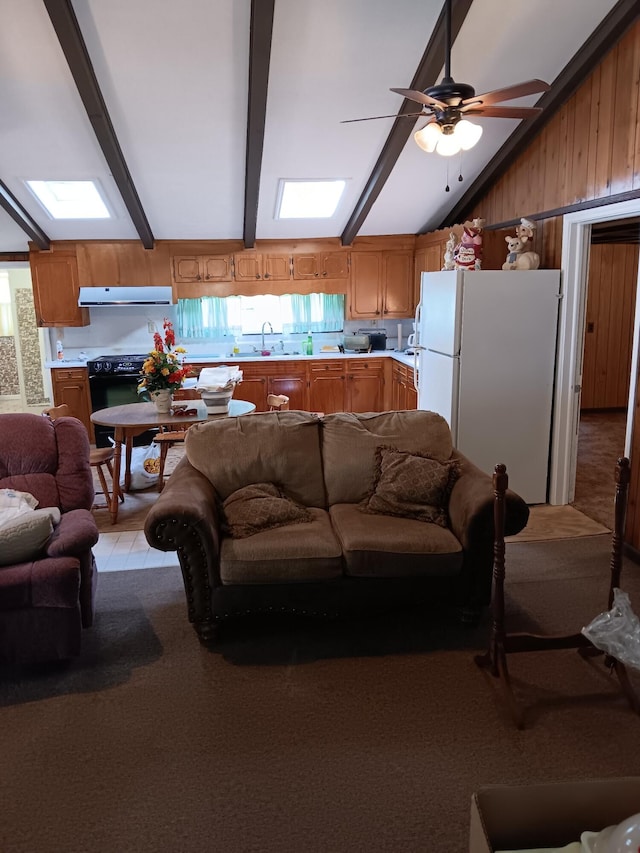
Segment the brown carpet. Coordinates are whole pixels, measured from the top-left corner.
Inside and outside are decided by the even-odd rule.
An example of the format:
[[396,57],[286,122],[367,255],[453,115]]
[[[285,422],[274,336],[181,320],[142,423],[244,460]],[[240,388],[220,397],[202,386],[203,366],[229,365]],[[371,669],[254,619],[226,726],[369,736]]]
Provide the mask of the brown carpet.
[[[0,673],[0,849],[8,853],[228,851],[232,853],[379,853],[466,853],[471,793],[479,786],[638,774],[640,721],[627,707],[614,680],[571,650],[511,656],[513,684],[528,707],[528,728],[518,732],[507,715],[494,681],[473,664],[473,654],[485,647],[488,618],[477,628],[462,628],[448,612],[417,609],[343,623],[239,623],[229,629],[218,652],[201,648],[188,622],[178,569],[104,573],[99,582],[96,625],[86,632],[82,656],[67,667],[21,674]],[[508,602],[511,629],[575,630],[606,607],[610,536],[507,546]],[[627,563],[622,582],[637,610],[640,603],[639,567]]]

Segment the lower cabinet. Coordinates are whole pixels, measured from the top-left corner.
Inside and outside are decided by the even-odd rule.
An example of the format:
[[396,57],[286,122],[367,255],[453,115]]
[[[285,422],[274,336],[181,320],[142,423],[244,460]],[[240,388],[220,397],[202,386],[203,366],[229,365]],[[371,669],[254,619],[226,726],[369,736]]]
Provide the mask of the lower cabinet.
[[309,406],[312,411],[328,414],[345,410],[346,390],[345,361],[341,359],[337,360],[317,360],[309,364],[309,396],[310,402]]
[[55,368],[51,369],[54,406],[65,404],[69,406],[70,414],[83,422],[90,436],[90,442],[94,441],[93,426],[90,419],[91,408],[88,373],[86,368],[79,367],[75,368]]
[[392,408],[396,410],[417,409],[417,392],[414,386],[414,369],[394,361],[392,369]]
[[345,411],[356,412],[371,412],[384,411],[384,359],[376,358],[374,359],[347,359],[346,364],[346,390]]

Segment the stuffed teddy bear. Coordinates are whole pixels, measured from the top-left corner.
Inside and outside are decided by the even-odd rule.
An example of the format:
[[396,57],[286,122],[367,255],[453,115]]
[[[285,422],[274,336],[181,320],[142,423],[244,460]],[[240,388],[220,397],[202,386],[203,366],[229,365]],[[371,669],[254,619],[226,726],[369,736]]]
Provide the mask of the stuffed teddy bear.
[[482,258],[483,227],[485,223],[484,219],[476,218],[471,221],[466,221],[463,226],[463,232],[460,244],[456,248],[454,252],[454,268],[466,270],[480,270]]
[[528,238],[523,239],[519,236],[511,237],[507,236],[505,239],[508,248],[508,252],[506,260],[502,267],[503,270],[534,270],[538,269],[540,262],[539,255],[531,251],[525,251],[525,246]]

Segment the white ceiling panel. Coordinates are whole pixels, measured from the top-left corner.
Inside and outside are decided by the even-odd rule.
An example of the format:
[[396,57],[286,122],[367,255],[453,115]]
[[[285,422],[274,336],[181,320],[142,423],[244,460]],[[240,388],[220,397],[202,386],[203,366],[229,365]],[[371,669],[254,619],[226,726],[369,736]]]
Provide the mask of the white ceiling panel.
[[[58,0],[71,3],[125,161],[155,239],[239,239],[243,237],[251,8],[251,0]],[[397,113],[403,102],[389,87],[409,87],[441,11],[442,0],[275,0],[256,239],[294,239],[341,236],[369,179],[393,125],[393,118],[344,124],[344,120]],[[0,0],[0,179],[51,240],[135,239],[139,236],[98,143],[43,0]],[[539,76],[550,84],[616,5],[616,0],[544,0],[507,6],[500,0],[474,0],[452,50],[452,77],[483,92]],[[516,128],[517,120],[476,118],[485,130],[478,145],[462,157],[445,158],[419,150],[411,136],[358,234],[413,233],[438,226]],[[112,220],[54,221],[40,207],[24,184],[25,179],[90,179],[98,180],[115,215]],[[282,178],[346,178],[347,190],[335,216],[325,220],[275,220],[278,181]],[[4,210],[0,209],[0,253],[25,251],[28,238]],[[515,101],[524,106],[536,103],[537,95]]]

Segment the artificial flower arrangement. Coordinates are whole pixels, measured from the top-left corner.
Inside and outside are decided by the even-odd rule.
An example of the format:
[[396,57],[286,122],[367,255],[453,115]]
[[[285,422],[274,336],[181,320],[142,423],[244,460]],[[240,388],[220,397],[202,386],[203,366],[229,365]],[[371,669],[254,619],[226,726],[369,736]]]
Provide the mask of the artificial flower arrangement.
[[184,348],[175,346],[175,335],[172,323],[165,318],[163,322],[164,338],[156,331],[153,336],[154,348],[143,363],[141,374],[142,378],[138,385],[138,393],[145,391],[176,390],[181,387],[184,379],[189,373],[189,368],[183,367],[178,355],[187,352]]

